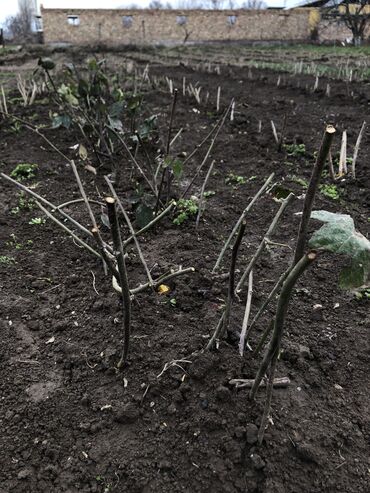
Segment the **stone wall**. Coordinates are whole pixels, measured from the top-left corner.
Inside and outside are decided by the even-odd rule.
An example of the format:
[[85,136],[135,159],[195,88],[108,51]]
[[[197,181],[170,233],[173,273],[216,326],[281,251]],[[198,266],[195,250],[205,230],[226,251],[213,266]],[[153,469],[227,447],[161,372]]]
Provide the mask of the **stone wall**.
[[[184,41],[226,41],[230,40],[269,41],[309,41],[315,39],[322,41],[344,41],[351,38],[351,32],[343,24],[331,23],[321,19],[319,9],[301,8],[289,10],[171,10],[91,9],[42,9],[44,43],[99,44],[112,45],[150,43],[180,43]],[[370,24],[365,37],[370,37]]]
[[147,10],[69,9],[42,9],[44,36],[45,43],[54,43],[91,44],[102,43],[110,45],[116,45],[130,43],[161,43],[182,42],[187,37],[188,41],[245,40],[271,40],[302,41],[309,40],[312,32],[312,23],[309,9],[298,9],[286,11],[256,10],[213,11],[199,10]]

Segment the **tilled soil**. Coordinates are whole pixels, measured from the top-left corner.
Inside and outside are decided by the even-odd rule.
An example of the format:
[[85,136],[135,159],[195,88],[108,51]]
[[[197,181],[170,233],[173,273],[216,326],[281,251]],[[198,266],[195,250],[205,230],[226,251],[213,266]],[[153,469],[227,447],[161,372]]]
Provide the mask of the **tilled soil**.
[[[29,224],[32,218],[43,216],[37,209],[14,211],[19,204],[19,191],[2,179],[0,191],[1,255],[15,259],[0,265],[0,301],[2,346],[0,355],[1,387],[0,492],[152,492],[365,493],[369,487],[369,318],[367,301],[338,289],[338,271],[347,260],[323,254],[299,282],[292,298],[277,374],[291,378],[288,388],[274,390],[271,416],[262,447],[255,444],[266,392],[261,388],[254,403],[248,399],[248,389],[237,390],[228,382],[235,378],[254,378],[260,358],[254,359],[249,350],[242,359],[238,354],[236,337],[220,343],[219,350],[195,356],[205,345],[218,321],[227,290],[226,276],[210,274],[219,252],[237,218],[272,171],[277,182],[297,195],[292,205],[287,209],[273,239],[277,243],[265,252],[254,271],[252,317],[281,273],[290,263],[303,202],[302,180],[308,180],[326,122],[335,124],[338,130],[334,150],[339,151],[341,130],[347,129],[351,151],[370,104],[369,85],[331,82],[331,96],[325,96],[325,86],[312,94],[313,78],[283,75],[278,87],[275,74],[225,66],[220,75],[196,72],[189,67],[152,66],[149,73],[172,77],[180,91],[174,129],[184,129],[175,146],[176,153],[188,152],[205,136],[216,119],[215,94],[220,85],[222,110],[233,96],[236,101],[234,122],[227,121],[211,154],[216,164],[207,189],[216,193],[207,199],[207,206],[198,231],[193,220],[176,227],[170,215],[139,239],[146,261],[156,277],[176,266],[195,267],[195,273],[172,279],[168,295],[145,291],[134,298],[132,313],[133,332],[128,366],[119,374],[112,368],[122,344],[122,313],[119,299],[100,263],[47,220],[45,224]],[[40,165],[35,178],[25,183],[57,204],[80,197],[70,166],[39,137],[22,128],[16,132],[7,121],[0,123],[1,172],[10,173],[21,161]],[[337,183],[338,200],[318,194],[314,208],[351,214],[362,234],[368,234],[368,201],[370,133],[366,130],[359,155],[356,181],[349,177]],[[253,254],[279,206],[274,189],[262,197],[247,217],[247,229],[238,261],[238,276]],[[171,101],[168,91],[148,90],[145,95],[147,113],[159,113],[160,131],[164,139]],[[288,157],[285,151],[278,152],[271,130],[271,119],[280,130],[286,116],[285,142],[306,145],[306,154]],[[89,197],[100,200],[108,193],[102,176],[109,169],[99,169],[96,177],[78,164]],[[79,138],[71,132],[45,129],[46,136],[71,158]],[[123,177],[117,192],[127,206],[137,177],[126,158],[122,158]],[[133,288],[146,279],[134,246],[128,248],[129,283]],[[182,94],[182,77],[210,92],[207,105]],[[29,108],[17,107],[16,114],[26,117],[36,114],[34,123],[48,122],[48,106],[37,104]],[[246,298],[246,288],[233,308],[231,325],[235,332],[240,330]],[[274,303],[252,333],[250,344],[254,348],[273,314]],[[90,219],[80,203],[65,210],[88,226]],[[184,172],[182,190],[201,161],[199,154]],[[245,184],[231,185],[224,181],[229,172],[245,177]],[[230,258],[228,252],[220,273],[227,273]],[[203,180],[198,180],[191,193],[198,194]]]

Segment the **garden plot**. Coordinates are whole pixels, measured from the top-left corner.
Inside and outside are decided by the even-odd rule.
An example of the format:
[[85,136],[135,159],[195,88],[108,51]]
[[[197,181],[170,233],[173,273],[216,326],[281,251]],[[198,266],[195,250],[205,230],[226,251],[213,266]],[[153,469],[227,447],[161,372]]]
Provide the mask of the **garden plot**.
[[114,53],[35,59],[32,79],[24,74],[0,91],[1,173],[1,274],[2,394],[1,475],[3,491],[26,492],[190,491],[241,492],[365,492],[368,481],[368,311],[369,224],[368,203],[370,137],[366,122],[370,101],[368,85],[356,80],[325,79],[315,73],[271,71],[191,60],[178,66],[159,56],[152,62],[134,51],[130,56]]

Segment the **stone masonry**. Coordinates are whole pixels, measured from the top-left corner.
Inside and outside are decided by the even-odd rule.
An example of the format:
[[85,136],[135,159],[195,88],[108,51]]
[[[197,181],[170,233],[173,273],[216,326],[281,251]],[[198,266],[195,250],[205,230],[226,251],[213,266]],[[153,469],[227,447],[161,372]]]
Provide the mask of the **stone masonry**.
[[[311,41],[317,33],[320,38],[320,16],[316,9],[270,10],[182,10],[78,9],[42,9],[42,13],[45,43],[68,43],[78,45],[96,44],[115,45],[149,43],[180,43],[184,41],[221,41],[236,40],[263,41]],[[344,39],[350,36],[350,32],[342,29],[339,38]],[[335,30],[326,30],[330,37],[335,39]]]

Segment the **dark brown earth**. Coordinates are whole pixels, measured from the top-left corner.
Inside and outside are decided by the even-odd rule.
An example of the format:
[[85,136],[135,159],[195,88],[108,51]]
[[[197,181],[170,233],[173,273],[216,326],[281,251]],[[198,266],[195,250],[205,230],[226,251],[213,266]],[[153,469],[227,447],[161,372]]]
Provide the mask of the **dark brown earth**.
[[[242,360],[233,341],[223,342],[218,351],[195,358],[192,354],[203,347],[216,326],[227,289],[227,281],[210,273],[219,252],[236,219],[270,173],[274,171],[278,182],[295,192],[297,197],[286,213],[273,239],[282,245],[267,250],[254,272],[253,316],[281,271],[289,264],[295,240],[304,190],[291,176],[308,179],[326,122],[337,125],[336,152],[340,149],[340,132],[346,128],[351,151],[362,123],[369,115],[370,85],[331,82],[331,97],[326,97],[322,89],[312,95],[313,78],[283,75],[277,88],[276,74],[223,66],[221,75],[195,72],[191,68],[154,66],[149,73],[171,77],[180,89],[183,75],[210,92],[209,104],[197,106],[193,98],[180,96],[174,126],[184,130],[174,149],[189,152],[215,121],[215,97],[217,86],[222,85],[222,108],[234,97],[237,103],[234,122],[227,122],[211,156],[217,161],[208,188],[216,192],[207,202],[207,208],[198,233],[192,220],[177,228],[169,217],[140,239],[146,260],[158,275],[175,266],[195,267],[196,272],[170,282],[170,295],[145,292],[136,297],[133,306],[133,334],[128,368],[117,374],[110,367],[116,361],[122,335],[120,302],[99,262],[78,247],[49,221],[42,225],[29,225],[30,218],[42,216],[37,209],[12,213],[19,200],[18,191],[2,179],[0,186],[1,255],[15,258],[11,265],[0,264],[1,349],[0,354],[1,387],[0,492],[137,492],[364,493],[369,491],[369,321],[368,302],[338,289],[338,270],[347,260],[323,255],[306,274],[293,293],[277,375],[291,378],[291,386],[274,391],[271,418],[262,447],[256,447],[256,433],[264,403],[264,390],[260,389],[255,402],[248,401],[248,390],[235,390],[228,382],[234,378],[254,378],[259,363],[248,352]],[[0,122],[1,171],[10,173],[19,162],[37,163],[40,169],[32,183],[36,191],[58,204],[80,196],[70,167],[39,138],[23,128],[16,134],[7,122]],[[315,208],[351,214],[360,232],[369,234],[368,212],[370,132],[366,130],[357,164],[357,180],[347,178],[338,183],[338,201],[318,194]],[[279,205],[272,192],[265,194],[248,216],[247,229],[237,269],[247,264]],[[171,97],[163,91],[148,90],[145,96],[148,114],[160,113],[160,132],[164,139]],[[280,128],[286,114],[286,143],[305,143],[307,155],[292,157],[276,150],[271,130],[270,119]],[[70,157],[75,157],[70,147],[78,142],[78,136],[66,131],[46,129],[44,133]],[[96,177],[79,165],[90,198],[107,195],[101,168]],[[146,279],[134,248],[128,248],[130,286],[137,285]],[[117,191],[125,203],[137,177],[124,157],[123,180]],[[17,106],[15,113],[24,117],[36,114],[34,123],[48,123],[48,106],[37,104],[28,109]],[[232,314],[232,326],[237,332],[241,325],[246,297],[244,291]],[[273,305],[253,333],[250,345],[254,346],[273,313]],[[224,183],[229,171],[247,178],[246,183],[235,188]],[[81,204],[67,210],[87,226],[89,219]],[[184,174],[188,181],[199,162],[199,156]],[[165,365],[175,359],[178,363],[164,371]],[[262,120],[262,133],[258,133],[258,120]],[[192,193],[199,193],[200,179]],[[228,256],[222,270],[227,272]]]

